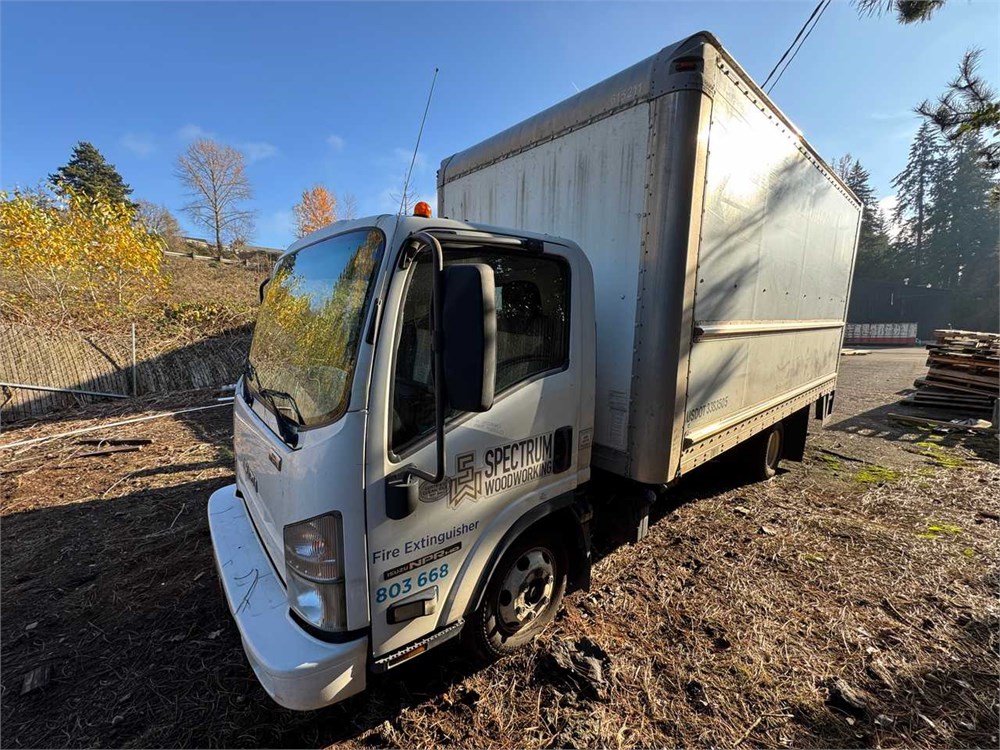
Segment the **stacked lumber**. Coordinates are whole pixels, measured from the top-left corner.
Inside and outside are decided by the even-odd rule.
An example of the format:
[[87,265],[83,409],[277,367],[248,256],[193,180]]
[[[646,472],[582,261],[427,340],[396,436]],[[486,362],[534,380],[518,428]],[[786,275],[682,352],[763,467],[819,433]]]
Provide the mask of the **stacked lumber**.
[[1000,390],[1000,334],[943,329],[935,331],[935,342],[928,346],[928,375],[915,381],[916,392],[902,402],[910,405],[969,412],[992,412]]

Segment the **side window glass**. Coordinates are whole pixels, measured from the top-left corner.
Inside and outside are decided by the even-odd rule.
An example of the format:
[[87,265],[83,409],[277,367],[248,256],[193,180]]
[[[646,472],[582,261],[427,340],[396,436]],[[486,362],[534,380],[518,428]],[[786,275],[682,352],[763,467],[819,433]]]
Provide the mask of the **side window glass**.
[[[497,395],[540,373],[563,369],[567,363],[569,339],[569,276],[566,264],[550,256],[529,256],[510,253],[446,252],[446,264],[465,262],[487,263],[493,268],[495,276],[497,319],[497,354],[496,391]],[[430,262],[423,258],[414,270],[404,304],[393,386],[392,447],[397,450],[434,429],[434,405],[430,318],[431,302]],[[448,420],[458,413],[450,412]]]

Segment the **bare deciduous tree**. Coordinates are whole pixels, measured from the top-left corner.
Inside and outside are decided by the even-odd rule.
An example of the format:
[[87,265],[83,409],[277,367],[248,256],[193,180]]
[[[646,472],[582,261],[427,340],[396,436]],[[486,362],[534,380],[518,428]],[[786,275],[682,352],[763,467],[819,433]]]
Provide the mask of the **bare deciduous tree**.
[[165,243],[169,250],[177,252],[182,251],[183,245],[180,227],[176,219],[166,207],[144,200],[138,200],[135,215],[136,221],[144,227],[147,231],[160,237]]
[[842,180],[846,180],[855,158],[849,153],[834,159],[831,161],[831,165],[834,171]]
[[252,199],[252,190],[246,172],[244,155],[237,149],[205,139],[199,139],[190,145],[186,152],[178,158],[177,175],[193,198],[184,210],[193,220],[213,233],[217,255],[221,258],[224,245],[239,241],[245,243],[252,236],[254,212],[244,207],[245,201]]
[[340,197],[340,219],[349,220],[357,218],[357,197],[352,193],[346,193]]
[[412,186],[407,186],[399,191],[393,191],[388,194],[390,198],[398,207],[398,215],[406,216],[410,214],[413,207],[416,202],[416,192]]

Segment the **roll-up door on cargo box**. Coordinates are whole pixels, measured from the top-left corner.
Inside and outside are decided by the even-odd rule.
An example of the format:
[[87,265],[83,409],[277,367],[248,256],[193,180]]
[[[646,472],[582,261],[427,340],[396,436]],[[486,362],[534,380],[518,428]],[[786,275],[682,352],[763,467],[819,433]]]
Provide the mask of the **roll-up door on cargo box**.
[[643,103],[512,156],[496,164],[449,181],[444,189],[444,215],[454,218],[551,234],[573,240],[583,247],[593,267],[597,329],[597,369],[594,443],[619,450],[626,448],[637,291],[645,193],[649,128],[649,104]]
[[[848,294],[858,215],[855,205],[799,145],[799,137],[759,108],[737,83],[731,71],[718,76],[709,136],[705,202],[695,295],[695,326],[715,330],[716,336],[695,337],[690,362],[685,431],[713,424],[836,372]],[[787,330],[804,321],[813,327],[807,330]],[[728,328],[733,335],[717,335]]]

